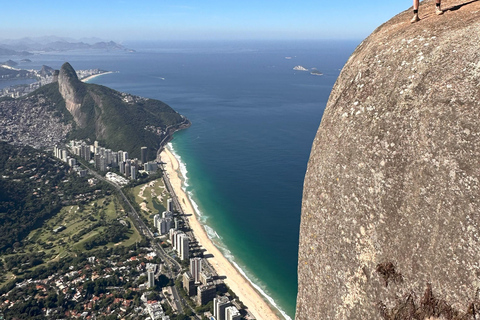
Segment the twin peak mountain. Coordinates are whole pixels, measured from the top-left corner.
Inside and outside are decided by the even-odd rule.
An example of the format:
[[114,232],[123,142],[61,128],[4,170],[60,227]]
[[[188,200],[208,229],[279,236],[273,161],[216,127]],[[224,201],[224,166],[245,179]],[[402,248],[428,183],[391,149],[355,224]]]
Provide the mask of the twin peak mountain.
[[116,91],[100,85],[85,83],[79,80],[75,71],[69,63],[64,63],[59,71],[54,72],[54,82],[42,87],[25,98],[16,99],[15,103],[20,106],[30,99],[45,101],[45,112],[53,113],[57,118],[61,118],[61,122],[68,125],[69,129],[64,139],[78,139],[94,141],[98,141],[103,145],[114,150],[125,150],[134,156],[140,156],[140,150],[142,146],[148,146],[150,154],[155,154],[161,145],[170,139],[174,131],[190,126],[190,121],[164,103],[158,100],[144,98]]

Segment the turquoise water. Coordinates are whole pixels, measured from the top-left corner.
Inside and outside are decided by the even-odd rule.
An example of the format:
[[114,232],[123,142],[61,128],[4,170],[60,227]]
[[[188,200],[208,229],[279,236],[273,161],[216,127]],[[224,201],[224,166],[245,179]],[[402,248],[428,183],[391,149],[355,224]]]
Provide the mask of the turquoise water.
[[[288,317],[294,318],[297,289],[296,269],[303,180],[311,146],[331,89],[343,65],[358,43],[354,41],[332,41],[259,42],[129,43],[138,53],[104,53],[100,54],[66,53],[34,56],[32,64],[46,64],[57,69],[65,61],[69,61],[75,69],[99,68],[119,72],[95,78],[91,82],[108,86],[121,91],[162,100],[191,120],[193,125],[186,130],[176,133],[172,145],[184,165],[188,192],[195,203],[211,237],[259,289]],[[324,76],[314,76],[307,72],[292,70],[295,65],[318,69]]]

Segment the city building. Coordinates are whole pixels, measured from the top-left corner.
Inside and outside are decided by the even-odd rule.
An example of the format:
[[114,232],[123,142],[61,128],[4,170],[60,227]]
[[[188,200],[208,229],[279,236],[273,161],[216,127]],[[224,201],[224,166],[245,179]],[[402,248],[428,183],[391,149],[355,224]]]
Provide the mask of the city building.
[[172,229],[170,229],[169,232],[169,237],[171,244],[174,249],[176,249],[176,237],[177,233],[181,232],[180,231]]
[[162,304],[158,302],[154,302],[152,303],[147,303],[146,309],[149,315],[151,320],[167,320],[170,318],[169,317],[165,315],[164,311],[161,305]]
[[190,272],[192,275],[196,284],[199,284],[201,281],[200,277],[202,270],[202,259],[197,257],[197,258],[190,259]]
[[137,174],[136,168],[135,166],[131,166],[131,176],[130,176],[132,180],[136,180],[136,172]]
[[68,158],[68,163],[70,167],[72,167],[76,166],[76,159],[74,158]]
[[225,317],[226,313],[225,309],[231,305],[230,300],[225,296],[218,296],[213,299],[214,307],[214,316],[216,320],[225,320]]
[[194,280],[191,273],[189,272],[185,272],[183,275],[183,287],[189,296],[191,296],[195,295],[195,285]]
[[147,147],[141,147],[141,160],[142,164],[146,164],[148,160],[147,161],[148,149]]
[[118,160],[119,164],[120,162],[124,162],[126,159],[125,160],[123,156],[124,154],[122,150],[119,150],[117,153]]
[[185,234],[184,233],[180,235],[180,242],[178,248],[179,248],[177,251],[181,260],[187,260],[189,257],[189,237]]
[[156,228],[159,228],[159,223],[161,219],[159,214],[155,214],[153,219],[154,223],[154,227]]
[[171,218],[173,217],[173,213],[170,211],[165,211],[163,212],[162,213],[162,218]]
[[158,164],[156,162],[152,161],[151,162],[147,162],[144,166],[144,170],[149,174],[151,173],[155,173],[156,172],[158,168]]
[[120,171],[121,174],[125,174],[125,167],[126,165],[124,161],[123,161],[119,163]]
[[173,212],[174,211],[173,204],[173,199],[169,198],[167,201],[167,211]]
[[162,218],[161,220],[160,218],[159,224],[157,227],[160,234],[161,235],[167,234],[172,227],[172,219],[170,218]]
[[213,283],[208,285],[202,285],[197,287],[197,303],[200,305],[206,305],[206,304],[214,299],[216,295],[216,287]]
[[147,283],[147,288],[153,288],[155,285],[154,273],[154,269],[153,268],[149,268],[147,271],[148,282]]
[[239,320],[241,319],[241,315],[238,309],[234,306],[230,306],[225,309],[225,320]]
[[202,271],[200,274],[200,282],[205,285],[206,285],[213,282],[213,278],[211,274],[207,273],[206,271]]
[[125,166],[125,176],[130,177],[131,173],[131,166],[130,161],[126,161]]

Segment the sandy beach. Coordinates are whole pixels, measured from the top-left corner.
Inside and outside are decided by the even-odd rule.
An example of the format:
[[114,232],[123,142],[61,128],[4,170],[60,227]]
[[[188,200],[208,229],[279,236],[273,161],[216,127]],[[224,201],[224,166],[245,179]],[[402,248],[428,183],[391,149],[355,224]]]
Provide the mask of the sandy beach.
[[113,73],[112,71],[108,71],[108,72],[101,73],[89,76],[80,80],[83,82],[86,82],[90,80],[99,76],[105,75],[108,74]]
[[185,213],[191,215],[187,217],[190,226],[196,238],[200,244],[210,254],[214,256],[207,259],[220,276],[226,276],[225,282],[238,296],[241,301],[247,306],[249,311],[259,320],[280,319],[267,303],[261,294],[257,292],[248,280],[223,256],[219,250],[208,237],[205,230],[197,219],[194,209],[188,197],[182,189],[182,182],[179,176],[179,164],[177,160],[169,150],[165,148],[161,155],[161,160],[166,163],[165,168],[171,184]]

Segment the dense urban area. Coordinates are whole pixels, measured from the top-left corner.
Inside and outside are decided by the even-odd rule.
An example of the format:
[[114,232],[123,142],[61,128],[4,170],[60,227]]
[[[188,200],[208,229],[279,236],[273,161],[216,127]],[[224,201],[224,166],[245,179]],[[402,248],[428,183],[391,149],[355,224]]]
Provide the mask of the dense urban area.
[[[80,140],[64,141],[72,126],[60,116],[61,108],[56,109],[55,95],[39,90],[33,95],[25,95],[24,109],[9,107],[13,98],[26,93],[18,91],[9,97],[0,98],[0,192],[0,319],[194,319],[236,320],[254,318],[210,265],[203,249],[196,240],[160,162],[149,148],[143,147],[134,153],[140,154],[140,159],[132,158],[127,151],[106,149],[98,141]],[[93,75],[100,70],[91,70],[80,74]],[[16,71],[12,66],[5,69]]]

